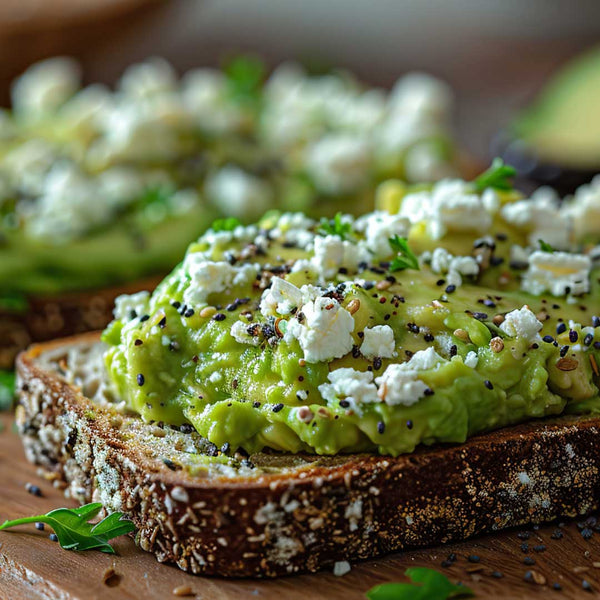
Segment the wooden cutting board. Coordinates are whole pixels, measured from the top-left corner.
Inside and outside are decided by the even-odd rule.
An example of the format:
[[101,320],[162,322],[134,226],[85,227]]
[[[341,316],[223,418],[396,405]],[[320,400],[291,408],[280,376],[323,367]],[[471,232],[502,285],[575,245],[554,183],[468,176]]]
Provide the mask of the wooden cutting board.
[[[575,522],[569,522],[560,528],[562,539],[551,539],[557,524],[530,529],[529,550],[522,552],[522,530],[514,530],[450,546],[407,552],[383,559],[353,565],[351,572],[340,578],[330,572],[270,580],[228,580],[187,575],[174,567],[158,564],[152,556],[138,549],[130,538],[120,538],[114,544],[118,554],[113,556],[95,552],[80,553],[62,550],[58,544],[48,539],[49,530],[40,531],[29,525],[0,534],[0,600],[103,600],[140,599],[147,600],[176,598],[172,591],[179,586],[190,586],[191,598],[210,600],[237,600],[245,599],[270,600],[364,600],[366,591],[376,584],[388,581],[405,581],[403,572],[410,566],[433,567],[447,574],[452,580],[464,582],[474,590],[478,599],[504,598],[509,599],[544,598],[571,599],[600,597],[600,533],[595,533],[590,540],[584,540]],[[9,416],[3,415],[0,419],[3,426],[0,436],[0,520],[43,513],[57,507],[74,505],[48,483],[37,476],[35,467],[27,462]],[[42,489],[43,497],[36,497],[26,491],[26,483],[34,483]],[[452,552],[458,557],[452,566],[443,568],[440,563]],[[539,583],[524,581],[524,574],[532,569]],[[593,591],[585,591],[582,587],[583,578],[591,584]],[[526,566],[523,561],[528,556],[535,560],[535,566]],[[554,591],[551,586],[555,581],[561,584],[562,592]],[[470,555],[477,555],[481,560],[477,563],[468,561]],[[491,576],[494,571],[503,572],[501,580]],[[111,568],[116,575],[103,581]]]

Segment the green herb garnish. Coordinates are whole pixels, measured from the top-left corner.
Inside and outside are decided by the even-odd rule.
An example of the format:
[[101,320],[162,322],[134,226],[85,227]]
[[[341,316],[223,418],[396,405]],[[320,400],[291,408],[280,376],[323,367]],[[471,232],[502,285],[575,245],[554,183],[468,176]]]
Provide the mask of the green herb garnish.
[[113,547],[107,542],[111,539],[129,533],[135,530],[135,526],[131,521],[122,519],[122,513],[118,512],[112,513],[96,524],[87,522],[96,516],[102,508],[102,503],[90,503],[75,509],[60,508],[51,511],[44,515],[40,515],[7,521],[0,525],[0,530],[2,530],[23,524],[41,522],[50,526],[54,531],[62,548],[79,551],[96,549],[106,553],[114,553]]
[[515,168],[505,164],[501,158],[495,158],[489,168],[475,179],[473,183],[477,192],[482,192],[488,188],[503,191],[509,191],[513,189],[513,185],[510,180],[515,176],[516,172]]
[[410,568],[405,571],[405,575],[409,577],[412,583],[389,583],[378,585],[369,590],[366,595],[369,600],[448,600],[474,596],[474,592],[469,588],[461,584],[452,584],[445,575],[429,568]]
[[8,312],[19,313],[25,313],[29,307],[29,303],[26,296],[24,294],[17,292],[2,292],[0,295],[0,310],[7,310]]
[[228,231],[233,231],[237,227],[243,224],[236,218],[234,217],[227,218],[216,219],[212,224],[210,228],[215,232]]
[[322,218],[318,229],[318,233],[328,235],[334,235],[339,236],[342,240],[346,240],[350,236],[352,229],[351,223],[342,221],[342,213],[338,212],[332,220]]
[[0,370],[0,411],[8,410],[12,407],[15,393],[15,373],[10,371],[4,371]]
[[407,239],[396,235],[389,239],[390,246],[397,254],[391,263],[389,269],[391,272],[408,269],[420,270],[418,259],[416,255],[412,252],[408,246]]
[[538,239],[538,244],[539,242],[540,249],[542,252],[553,253],[557,250],[556,249],[548,243],[541,239]]
[[266,69],[263,61],[254,56],[239,56],[229,60],[225,65],[223,70],[226,76],[230,95],[234,100],[241,102],[256,102],[260,99],[262,91],[262,85],[265,79],[266,73]]

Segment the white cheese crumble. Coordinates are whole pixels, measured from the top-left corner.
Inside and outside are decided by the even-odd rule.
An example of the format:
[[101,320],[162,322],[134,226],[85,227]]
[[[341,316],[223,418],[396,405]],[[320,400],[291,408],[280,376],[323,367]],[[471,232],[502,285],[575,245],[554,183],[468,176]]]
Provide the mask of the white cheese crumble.
[[474,351],[469,351],[466,356],[464,360],[464,364],[469,367],[473,369],[477,367],[478,361],[478,356],[476,352]]
[[351,564],[347,561],[335,561],[333,571],[334,576],[343,576],[351,571]]
[[239,267],[233,266],[226,262],[206,260],[204,253],[191,253],[186,256],[183,265],[184,272],[189,276],[191,280],[182,297],[187,304],[195,305],[205,302],[210,294],[222,292],[234,286],[247,284],[254,280],[259,270],[259,265],[245,264]]
[[500,325],[500,329],[510,337],[520,337],[531,343],[539,341],[541,339],[538,332],[542,329],[542,324],[537,318],[535,314],[525,305],[520,309],[516,309],[507,314],[504,321]]
[[433,346],[424,350],[416,352],[409,361],[402,363],[395,363],[388,366],[382,375],[374,381],[379,386],[378,393],[379,397],[389,405],[400,405],[411,406],[424,396],[428,386],[422,381],[418,379],[419,372],[432,369],[447,361],[437,354]]
[[245,322],[238,320],[231,326],[230,333],[235,340],[240,343],[253,345],[255,346],[259,345],[260,341],[260,336],[254,336],[248,333],[249,324]]
[[580,239],[588,235],[597,235],[600,231],[600,176],[596,175],[589,184],[583,185],[576,190],[574,197],[565,203],[565,210],[571,216],[573,223],[573,230],[575,239]]
[[409,220],[405,217],[397,214],[391,215],[384,211],[376,211],[358,218],[354,225],[354,230],[364,233],[366,240],[360,242],[371,252],[376,259],[382,259],[391,256],[393,252],[388,240],[396,235],[403,237],[407,237],[410,224]]
[[360,348],[360,352],[367,358],[381,357],[382,358],[392,358],[395,354],[395,342],[393,330],[389,325],[379,325],[369,328],[365,328],[363,341]]
[[126,322],[132,319],[134,313],[139,317],[147,313],[149,304],[150,295],[148,291],[141,291],[131,295],[124,294],[115,298],[115,306],[113,310],[113,314],[115,319]]
[[360,245],[340,238],[334,235],[329,235],[325,236],[317,236],[314,240],[314,255],[311,260],[311,263],[319,277],[324,280],[333,278],[338,272],[340,268],[345,268],[351,270],[356,270],[361,262],[369,260],[368,252]]
[[431,258],[431,271],[437,274],[447,274],[446,283],[458,287],[462,285],[462,276],[476,276],[479,272],[479,266],[475,258],[470,256],[454,256],[444,248],[438,247],[433,252]]
[[340,194],[350,192],[360,188],[368,183],[371,159],[371,151],[369,143],[363,138],[354,134],[342,133],[334,133],[323,137],[307,148],[306,167],[308,173],[320,191],[330,194]]
[[265,211],[272,202],[272,191],[270,187],[265,181],[247,173],[238,167],[227,166],[222,168],[215,174],[209,177],[205,185],[205,190],[207,197],[213,205],[217,207],[224,213],[228,215],[245,219],[256,217]]
[[340,368],[333,371],[328,374],[328,379],[330,383],[321,384],[318,389],[322,396],[330,406],[338,406],[340,400],[345,400],[348,404],[346,407],[360,413],[360,405],[367,403],[375,403],[380,401],[377,392],[377,388],[373,380],[373,373],[370,371],[361,372],[351,368]]
[[285,335],[285,340],[297,339],[304,353],[304,357],[307,362],[312,363],[327,361],[344,356],[352,349],[353,343],[352,333],[354,329],[354,320],[351,314],[340,305],[337,300],[325,297],[319,297],[301,306],[300,312],[303,317],[301,322],[296,318],[290,320]]
[[480,196],[474,192],[467,182],[460,180],[444,180],[434,185],[432,191],[425,191],[408,194],[403,200],[399,214],[409,219],[412,224],[425,222],[427,231],[430,237],[435,240],[443,238],[448,231],[475,231],[483,234],[492,226],[492,215]]
[[523,290],[536,295],[549,291],[553,296],[580,295],[590,291],[590,283],[589,279],[591,267],[591,261],[589,256],[562,252],[549,252],[535,251],[529,257],[529,267],[522,280],[521,286]]

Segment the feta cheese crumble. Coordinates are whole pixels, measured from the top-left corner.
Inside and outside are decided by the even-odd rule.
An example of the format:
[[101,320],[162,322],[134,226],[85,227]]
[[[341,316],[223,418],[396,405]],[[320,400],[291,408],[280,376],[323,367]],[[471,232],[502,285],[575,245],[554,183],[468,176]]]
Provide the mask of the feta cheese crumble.
[[590,292],[590,280],[591,260],[589,256],[562,252],[549,252],[535,251],[529,257],[529,268],[523,277],[521,286],[523,290],[536,295],[540,295],[548,290],[553,296],[575,296]]
[[531,343],[539,341],[541,339],[538,332],[542,329],[542,324],[537,318],[535,314],[525,305],[520,309],[516,309],[510,312],[506,315],[504,320],[500,325],[500,329],[510,337],[520,337]]
[[371,371],[362,372],[351,368],[340,368],[333,371],[328,374],[328,379],[330,383],[321,384],[318,389],[322,396],[330,406],[338,406],[340,400],[344,400],[348,403],[347,407],[358,412],[360,411],[360,405],[366,403],[375,403],[380,401]]
[[476,259],[470,256],[455,256],[443,248],[438,246],[433,252],[431,258],[431,270],[437,274],[447,274],[446,279],[446,283],[458,287],[462,285],[462,276],[475,276],[479,274],[479,266]]
[[367,358],[372,358],[376,357],[385,358],[392,358],[395,354],[395,342],[393,330],[389,325],[380,325],[364,329],[364,337],[360,349],[361,353]]
[[259,336],[254,336],[248,333],[248,323],[238,320],[231,326],[230,333],[235,340],[240,343],[253,345],[255,346],[259,345],[260,341],[261,341]]
[[[310,363],[329,361],[335,358],[340,358],[352,350],[353,342],[352,333],[354,329],[354,320],[351,314],[346,310],[334,299],[326,297],[319,297],[303,305],[295,318],[290,320],[285,335],[285,340],[297,339],[304,353],[305,360]],[[297,319],[302,314],[302,323]]]
[[428,386],[422,381],[418,379],[419,372],[432,369],[447,361],[437,354],[433,346],[424,350],[416,352],[408,362],[390,364],[381,376],[375,379],[378,388],[378,396],[389,405],[400,405],[411,406],[424,396]]
[[141,291],[134,294],[122,294],[115,299],[115,306],[113,310],[114,318],[121,321],[126,322],[132,319],[134,314],[139,317],[147,313],[149,304],[150,295],[148,291]]

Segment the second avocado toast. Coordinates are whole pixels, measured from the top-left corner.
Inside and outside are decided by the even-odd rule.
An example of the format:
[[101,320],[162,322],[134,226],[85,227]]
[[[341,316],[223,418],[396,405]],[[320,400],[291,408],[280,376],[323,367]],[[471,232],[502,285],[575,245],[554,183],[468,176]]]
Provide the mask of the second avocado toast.
[[100,340],[93,336],[33,348],[18,361],[20,400],[18,423],[29,458],[67,482],[69,493],[80,500],[99,498],[109,510],[121,510],[135,522],[141,547],[193,573],[260,576],[317,570],[337,561],[369,557],[406,547],[459,539],[503,527],[586,512],[595,506],[599,481],[598,433],[600,333],[596,244],[600,230],[578,235],[574,216],[581,210],[573,201],[562,204],[548,191],[526,200],[509,187],[510,170],[497,163],[474,182],[454,180],[410,188],[391,180],[379,189],[378,204],[394,212],[379,211],[356,218],[344,214],[318,223],[299,213],[269,213],[256,225],[244,226],[232,220],[218,222],[190,248],[183,262],[151,293],[118,298],[113,321]]

